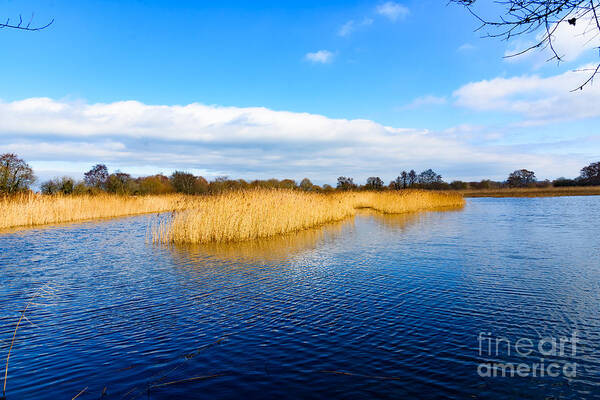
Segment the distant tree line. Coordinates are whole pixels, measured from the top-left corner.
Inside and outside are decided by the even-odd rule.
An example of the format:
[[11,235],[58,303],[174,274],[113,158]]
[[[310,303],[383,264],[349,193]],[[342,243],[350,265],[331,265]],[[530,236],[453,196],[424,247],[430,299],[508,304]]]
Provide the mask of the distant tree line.
[[133,177],[129,174],[119,171],[109,173],[108,168],[103,164],[97,164],[84,174],[84,181],[76,182],[70,177],[56,178],[42,183],[41,190],[43,194],[76,194],[87,193],[92,194],[104,192],[118,194],[139,195],[172,193],[195,194],[213,194],[227,191],[257,188],[269,188],[296,189],[322,191],[323,188],[312,184],[309,179],[305,178],[298,185],[295,180],[288,179],[280,180],[276,179],[247,181],[242,179],[234,180],[224,177],[218,177],[211,181],[204,178],[185,171],[175,171],[169,177],[161,174],[141,177]]
[[353,178],[342,176],[338,178],[337,187],[338,190],[385,190],[389,189],[398,190],[411,188],[415,188],[435,190],[452,189],[449,185],[442,180],[442,176],[438,174],[431,169],[428,169],[418,174],[413,169],[408,172],[402,171],[400,175],[392,181],[386,186],[383,180],[379,177],[369,177],[364,185],[355,184]]
[[[218,177],[210,181],[201,176],[196,176],[190,172],[176,171],[169,176],[161,174],[139,177],[134,177],[127,173],[119,171],[110,172],[105,164],[97,164],[84,174],[84,180],[78,181],[70,177],[58,177],[41,183],[40,187],[42,194],[86,194],[109,193],[128,195],[139,195],[172,193],[195,194],[215,194],[227,191],[257,188],[274,188],[321,192],[356,190],[392,190],[415,189],[441,190],[496,189],[507,188],[581,186],[600,185],[600,162],[595,162],[583,168],[579,177],[573,179],[559,178],[553,181],[538,181],[534,172],[526,169],[517,170],[509,174],[506,180],[502,182],[487,180],[476,182],[467,182],[456,180],[449,183],[445,182],[440,175],[430,168],[417,174],[415,170],[403,171],[387,185],[379,176],[369,177],[363,185],[355,183],[353,177],[339,176],[335,188],[327,184],[321,186],[313,184],[307,177],[298,182],[291,179],[275,179],[247,181],[243,179],[234,180],[227,177]],[[8,153],[0,155],[0,194],[11,194],[30,191],[36,180],[33,170],[26,162],[15,154]]]

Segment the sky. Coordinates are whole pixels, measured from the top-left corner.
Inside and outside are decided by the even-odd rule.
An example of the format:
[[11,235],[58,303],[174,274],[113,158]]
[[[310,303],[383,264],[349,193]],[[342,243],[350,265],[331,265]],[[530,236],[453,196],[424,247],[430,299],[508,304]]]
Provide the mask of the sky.
[[[528,45],[536,37],[519,37],[509,42],[481,37],[477,22],[464,8],[442,1],[217,1],[18,1],[0,0],[0,18],[27,19],[34,13],[33,25],[55,20],[50,27],[37,33],[0,29],[0,153],[15,152],[33,167],[40,180],[62,175],[79,176],[97,162],[136,176],[185,170],[210,178],[221,176],[249,179],[309,177],[313,182],[334,184],[338,176],[351,176],[359,183],[374,175],[390,182],[403,170],[432,168],[447,180],[504,179],[513,169],[533,169],[539,179],[577,176],[583,166],[600,160],[600,85],[597,81],[578,92],[570,92],[588,77],[581,69],[598,62],[600,41],[586,23],[560,25],[555,44],[565,62],[545,62],[549,55],[546,49],[515,58],[503,57]],[[480,0],[479,13],[496,17],[500,11],[489,2]]]

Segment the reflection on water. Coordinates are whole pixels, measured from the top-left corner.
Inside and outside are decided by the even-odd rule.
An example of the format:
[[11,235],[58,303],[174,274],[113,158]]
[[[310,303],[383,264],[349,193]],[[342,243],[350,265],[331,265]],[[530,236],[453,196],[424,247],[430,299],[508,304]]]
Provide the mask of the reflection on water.
[[[33,307],[20,331],[10,360],[7,400],[72,398],[87,386],[81,398],[100,398],[106,387],[107,399],[239,398],[348,398],[561,398],[572,399],[597,397],[600,368],[600,268],[600,224],[591,216],[600,214],[600,197],[543,199],[473,199],[460,212],[437,212],[391,216],[365,212],[351,220],[270,240],[222,246],[168,247],[149,245],[146,235],[153,217],[145,216],[0,234],[0,358],[5,355],[20,311],[42,282],[55,289],[52,297]],[[580,341],[577,354],[545,357],[546,362],[577,362],[577,377],[483,378],[476,368],[485,361],[537,362],[535,356],[504,355],[493,357],[479,354],[478,336],[482,331],[514,341],[520,338],[568,337],[576,330]]]
[[370,217],[383,226],[394,230],[398,230],[401,232],[412,226],[421,222],[425,218],[429,218],[432,212],[440,219],[444,217],[445,213],[454,212],[459,212],[463,211],[464,207],[444,207],[432,210],[428,212],[405,213],[399,214],[384,214],[368,209],[362,209],[358,216]]
[[302,252],[314,249],[323,242],[331,241],[354,227],[354,219],[347,219],[343,221],[323,225],[319,227],[270,238],[230,243],[213,243],[197,245],[172,245],[167,247],[173,252],[173,256],[190,258],[207,257],[214,259],[239,263],[259,263],[278,262],[282,260],[289,259]]
[[[303,252],[315,249],[324,243],[332,241],[350,231],[355,230],[355,219],[371,219],[387,228],[403,231],[411,225],[418,223],[426,213],[383,214],[367,208],[358,210],[357,216],[340,221],[327,224],[317,227],[270,238],[230,243],[188,244],[184,245],[180,244],[167,246],[172,252],[174,257],[180,257],[198,259],[206,258],[229,262],[250,264],[259,263],[279,263],[283,261],[292,259]],[[461,211],[462,207],[438,209],[439,212]]]

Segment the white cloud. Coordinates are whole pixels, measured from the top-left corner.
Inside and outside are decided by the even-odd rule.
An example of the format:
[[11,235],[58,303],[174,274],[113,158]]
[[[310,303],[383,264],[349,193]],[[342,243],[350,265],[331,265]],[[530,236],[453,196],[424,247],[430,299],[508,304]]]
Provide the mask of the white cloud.
[[350,20],[343,24],[338,31],[338,36],[345,37],[350,35],[357,30],[364,27],[372,25],[373,19],[369,18],[365,18],[358,23],[353,20]]
[[[554,49],[564,62],[576,61],[583,54],[592,49],[600,47],[600,35],[594,18],[590,15],[578,19],[575,26],[568,23],[566,18],[562,23],[551,25],[550,30],[556,29],[552,37],[552,43]],[[519,39],[511,44],[513,45],[505,52],[508,61],[530,60],[534,62],[535,66],[539,67],[555,55],[549,47],[545,47],[542,51],[535,51],[535,49],[515,57],[510,57],[536,44],[544,37],[545,31],[536,36],[535,40],[528,41]]]
[[321,50],[312,53],[308,53],[305,55],[305,59],[313,63],[318,63],[325,64],[330,63],[333,61],[334,55],[333,53],[327,50]]
[[[60,169],[67,171],[79,170],[82,166],[104,161],[110,168],[149,173],[185,169],[202,172],[209,176],[222,175],[249,178],[290,177],[298,179],[307,176],[318,182],[333,183],[338,175],[350,175],[361,181],[375,173],[388,181],[404,169],[434,168],[446,178],[503,177],[505,173],[525,165],[536,170],[540,176],[572,175],[584,164],[581,158],[560,157],[472,144],[465,128],[437,133],[424,130],[397,128],[362,119],[333,119],[321,115],[272,110],[258,107],[248,108],[212,106],[194,103],[187,105],[148,105],[135,101],[89,104],[85,102],[60,101],[47,98],[31,98],[20,101],[0,102],[0,149],[18,153],[38,169],[49,164],[54,175]],[[565,170],[565,165],[573,166],[573,171]]]
[[525,118],[524,125],[546,124],[564,120],[574,120],[587,118],[600,117],[600,84],[590,84],[581,91],[571,92],[585,81],[591,72],[587,70],[593,66],[583,66],[580,70],[566,72],[562,74],[545,78],[535,75],[526,75],[509,78],[498,78],[469,83],[453,93],[457,105],[476,110],[499,111],[520,114]]
[[355,29],[355,21],[351,20],[347,22],[339,29],[338,34],[340,36],[345,37],[351,34]]
[[377,6],[376,11],[379,14],[393,21],[404,18],[410,13],[409,9],[401,4],[390,1]]
[[430,95],[425,95],[427,96],[422,96],[415,99],[410,103],[403,108],[412,109],[418,108],[420,107],[434,105],[432,106],[443,105],[447,103],[447,98],[438,96]]
[[469,43],[465,43],[458,47],[457,51],[462,52],[469,52],[475,50],[476,48],[475,46]]

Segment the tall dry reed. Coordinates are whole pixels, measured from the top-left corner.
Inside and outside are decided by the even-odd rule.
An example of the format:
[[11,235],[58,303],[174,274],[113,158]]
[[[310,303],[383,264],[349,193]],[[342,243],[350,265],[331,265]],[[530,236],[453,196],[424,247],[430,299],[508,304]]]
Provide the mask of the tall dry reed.
[[56,195],[25,194],[16,196],[0,197],[0,229],[7,228],[79,221],[93,219],[114,217],[146,213],[169,211],[183,209],[189,201],[189,197],[178,195],[134,196],[102,195],[90,195],[70,196]]
[[166,221],[154,230],[153,237],[154,242],[171,243],[201,243],[239,241],[273,236],[304,229],[345,218],[354,214],[353,201],[348,196],[317,194],[308,194],[303,192],[288,190],[248,190],[250,191],[231,192],[221,195],[202,197],[189,209],[177,213],[172,220]]
[[464,201],[461,195],[450,192],[437,192],[413,190],[381,192],[339,192],[331,194],[309,193],[291,190],[270,190],[263,189],[227,193],[213,196],[158,195],[150,196],[88,195],[74,196],[29,194],[0,198],[0,229],[80,221],[156,212],[177,211],[174,217],[153,228],[153,241],[163,243],[203,243],[240,241],[259,238],[264,238],[297,231],[344,219],[355,214],[357,209],[370,208],[383,213],[403,213],[442,207],[462,206]]
[[355,215],[357,209],[370,208],[385,213],[404,213],[446,207],[459,207],[464,205],[464,200],[461,195],[453,193],[422,191],[374,192],[346,192],[331,194],[310,193],[288,190],[251,190],[201,198],[190,204],[188,209],[176,213],[174,217],[153,227],[153,242],[158,243],[194,243],[231,242],[270,237],[297,231],[340,220]]
[[355,202],[354,206],[357,208],[369,208],[387,214],[397,214],[449,207],[462,207],[465,203],[463,197],[453,192],[417,190],[403,190],[401,191],[371,192],[361,192],[353,193],[355,196]]

